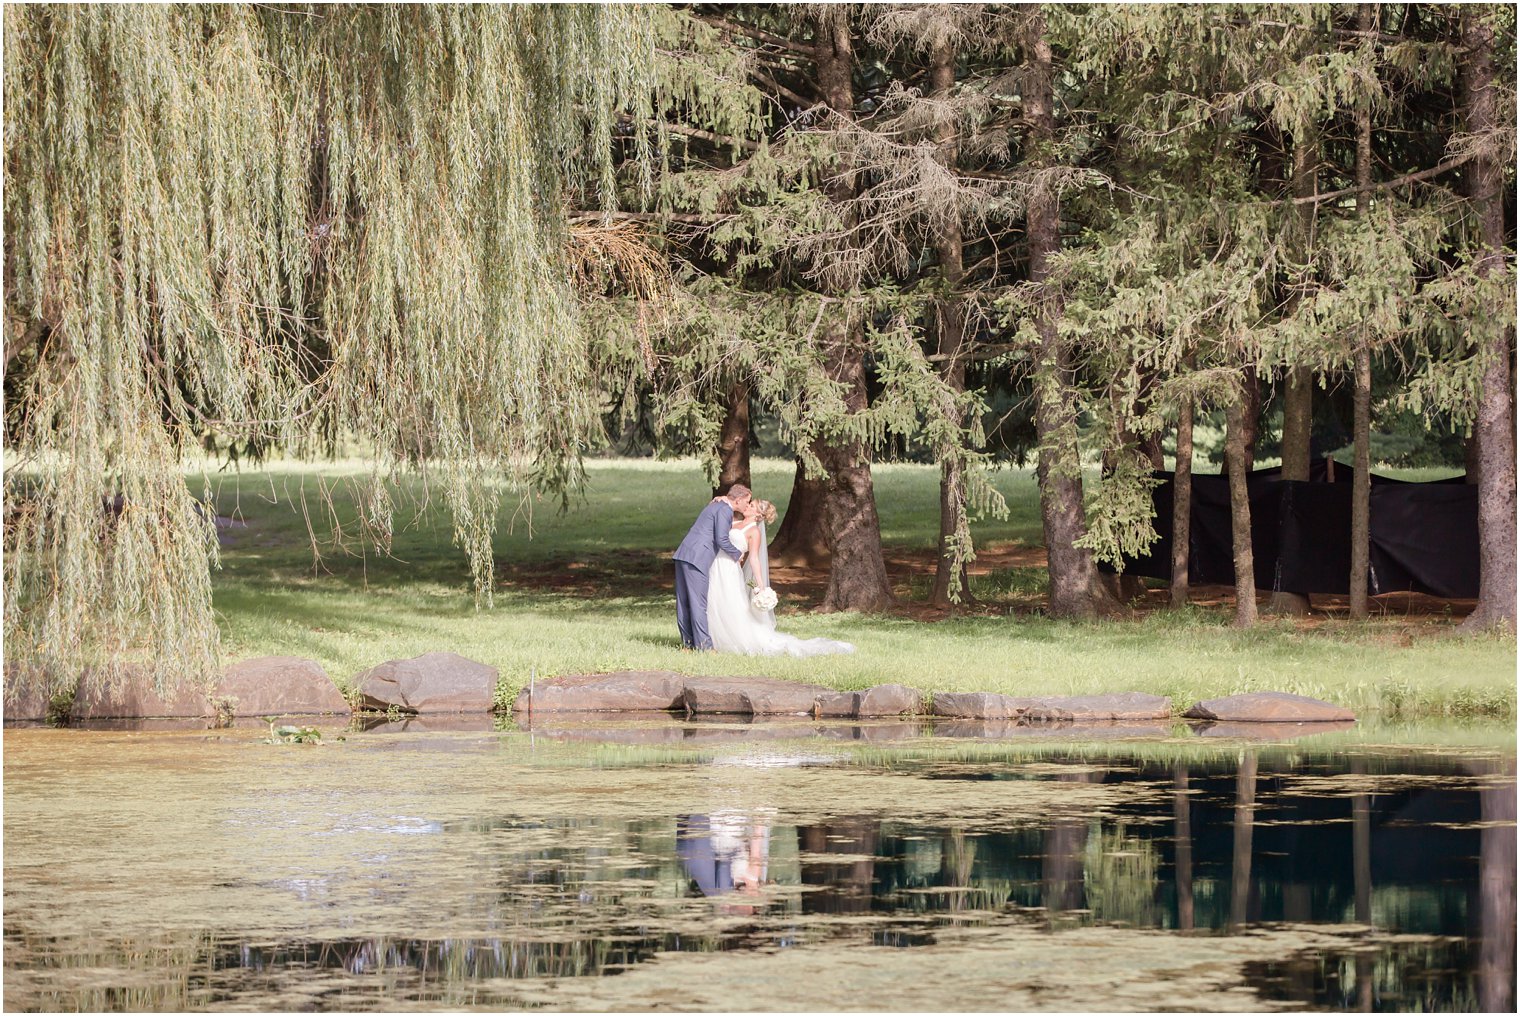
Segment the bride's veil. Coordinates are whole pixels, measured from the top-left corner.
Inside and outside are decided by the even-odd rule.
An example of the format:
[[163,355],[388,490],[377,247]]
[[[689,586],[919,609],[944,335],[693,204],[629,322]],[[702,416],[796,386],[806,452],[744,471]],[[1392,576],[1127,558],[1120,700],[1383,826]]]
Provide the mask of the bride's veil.
[[[768,536],[764,519],[759,520],[759,548],[756,561],[755,576],[757,588],[770,588],[768,556]],[[766,623],[774,630],[775,622],[774,610],[768,610],[762,612]]]

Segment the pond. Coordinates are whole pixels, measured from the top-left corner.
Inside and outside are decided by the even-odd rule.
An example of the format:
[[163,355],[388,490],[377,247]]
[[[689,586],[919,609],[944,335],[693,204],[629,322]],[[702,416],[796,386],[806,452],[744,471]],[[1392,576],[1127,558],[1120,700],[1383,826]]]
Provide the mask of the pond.
[[1515,995],[1515,743],[1512,729],[1346,731],[1279,743],[1200,737],[1183,727],[1101,741],[1079,732],[957,737],[927,727],[691,724],[672,721],[522,731],[324,727],[323,744],[264,744],[267,729],[7,729],[4,746],[4,999],[6,1010],[424,1009],[993,1010],[1513,1010]]

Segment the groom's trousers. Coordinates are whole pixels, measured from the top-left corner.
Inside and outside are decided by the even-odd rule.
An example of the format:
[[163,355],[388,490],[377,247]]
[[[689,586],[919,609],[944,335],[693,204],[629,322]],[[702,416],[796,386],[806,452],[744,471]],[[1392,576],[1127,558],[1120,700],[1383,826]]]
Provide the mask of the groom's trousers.
[[675,561],[675,585],[678,626],[683,645],[698,649],[713,649],[711,637],[707,625],[707,601],[709,578],[706,570],[683,561]]

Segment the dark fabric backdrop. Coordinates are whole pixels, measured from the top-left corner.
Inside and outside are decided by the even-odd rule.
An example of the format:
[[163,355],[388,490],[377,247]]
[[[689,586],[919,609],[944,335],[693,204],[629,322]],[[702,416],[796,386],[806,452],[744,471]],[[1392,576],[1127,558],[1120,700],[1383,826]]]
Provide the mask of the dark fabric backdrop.
[[[1373,474],[1370,507],[1369,590],[1374,594],[1411,590],[1447,598],[1475,598],[1478,594],[1477,488],[1460,477],[1429,483],[1411,483]],[[1252,544],[1257,588],[1302,593],[1349,593],[1352,472],[1344,466],[1336,467],[1334,482],[1326,482],[1326,464],[1317,461],[1309,481],[1284,481],[1278,468],[1253,471],[1247,479],[1252,519]],[[1227,476],[1213,474],[1193,475],[1189,582],[1204,584],[1234,583],[1231,519]],[[1170,580],[1174,478],[1171,472],[1156,472],[1159,483],[1152,495],[1160,537],[1147,556],[1126,560],[1125,573]]]

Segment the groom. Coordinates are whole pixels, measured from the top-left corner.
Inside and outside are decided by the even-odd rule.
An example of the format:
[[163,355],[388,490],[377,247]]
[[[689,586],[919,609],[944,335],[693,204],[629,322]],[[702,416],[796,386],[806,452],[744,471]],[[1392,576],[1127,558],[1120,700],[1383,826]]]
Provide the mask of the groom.
[[724,496],[714,498],[702,511],[675,553],[675,586],[678,625],[684,649],[711,650],[713,646],[707,625],[708,571],[717,554],[723,553],[736,560],[742,556],[732,545],[729,538],[735,509],[744,509],[752,499],[748,487],[735,483]]

